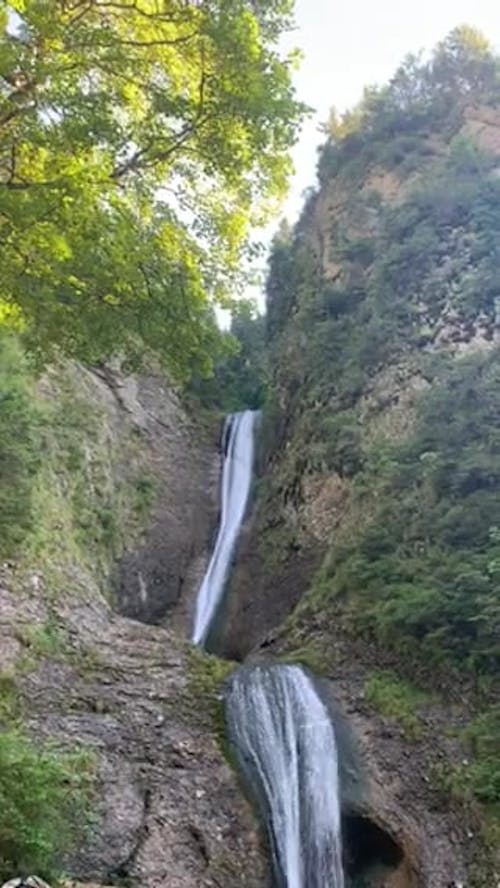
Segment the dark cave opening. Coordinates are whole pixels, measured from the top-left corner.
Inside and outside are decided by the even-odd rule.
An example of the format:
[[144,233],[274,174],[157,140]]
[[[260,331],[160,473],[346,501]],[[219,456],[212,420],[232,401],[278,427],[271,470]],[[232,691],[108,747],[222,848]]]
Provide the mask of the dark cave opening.
[[387,874],[398,869],[403,861],[404,857],[403,851],[393,838],[382,828],[367,817],[352,813],[344,815],[342,821],[345,875],[348,888],[378,888]]

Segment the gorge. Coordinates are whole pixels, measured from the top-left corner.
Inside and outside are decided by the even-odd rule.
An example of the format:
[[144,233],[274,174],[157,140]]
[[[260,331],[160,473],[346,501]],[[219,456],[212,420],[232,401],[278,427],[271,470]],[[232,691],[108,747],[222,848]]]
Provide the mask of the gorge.
[[[68,88],[68,111],[53,122],[54,146],[22,93],[6,126],[8,147],[34,144],[37,164],[16,148],[0,171],[0,226],[6,298],[0,297],[0,878],[35,872],[55,885],[147,888],[496,888],[500,881],[500,608],[500,315],[500,67],[495,53],[473,29],[457,28],[428,59],[407,59],[386,87],[367,91],[358,108],[326,124],[316,187],[308,193],[296,226],[280,225],[271,250],[264,317],[241,305],[228,332],[218,330],[207,299],[234,270],[233,238],[255,164],[263,164],[259,184],[271,177],[299,113],[272,49],[284,4],[240,3],[231,29],[202,4],[175,4],[177,22],[141,15],[142,5],[61,7],[56,48],[47,37],[39,6],[27,0],[28,38],[7,57],[28,58],[57,106]],[[199,224],[208,249],[155,201],[154,166],[175,185],[185,172],[200,204]],[[102,35],[115,39],[127,88],[139,69],[148,76],[130,91],[112,74],[92,113],[76,75],[90,58],[105,69],[111,57]],[[137,138],[140,187],[130,187],[136,168],[120,171],[126,151],[109,123],[115,102]],[[200,80],[195,25],[205,61],[222,75]],[[161,63],[177,92],[167,102],[156,77]],[[57,78],[62,45],[69,55],[67,82]],[[144,41],[155,41],[155,61],[139,58]],[[142,117],[137,89],[150,111]]]

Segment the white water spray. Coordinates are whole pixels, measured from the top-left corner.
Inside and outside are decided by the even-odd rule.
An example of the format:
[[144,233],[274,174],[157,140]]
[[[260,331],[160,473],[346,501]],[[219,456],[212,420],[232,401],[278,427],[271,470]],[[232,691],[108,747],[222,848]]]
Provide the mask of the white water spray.
[[215,545],[209,565],[198,594],[192,639],[195,644],[202,645],[206,640],[208,633],[221,601],[229,571],[235,545],[245,513],[251,484],[254,455],[254,436],[255,428],[260,412],[248,410],[228,416],[224,427],[223,442],[225,453],[222,477],[221,506],[221,520]]
[[343,888],[344,882],[342,866],[337,751],[333,727],[328,711],[318,695],[313,682],[299,666],[272,665],[241,669],[234,677],[227,696],[226,715],[230,738],[235,748],[240,765],[247,778],[257,790],[257,794],[264,808],[272,847],[276,877],[281,888]]

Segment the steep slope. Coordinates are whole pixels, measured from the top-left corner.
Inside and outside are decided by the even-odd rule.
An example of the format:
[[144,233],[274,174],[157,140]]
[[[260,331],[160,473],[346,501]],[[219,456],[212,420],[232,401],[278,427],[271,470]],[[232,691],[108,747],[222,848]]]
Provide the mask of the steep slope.
[[[0,726],[7,735],[20,747],[19,730],[56,758],[66,752],[80,755],[77,765],[90,788],[87,829],[78,832],[76,845],[56,861],[46,856],[32,825],[33,835],[18,830],[12,859],[3,859],[9,842],[2,831],[0,872],[10,875],[34,864],[46,876],[59,867],[73,876],[113,885],[161,887],[266,885],[266,871],[252,817],[221,751],[217,692],[225,670],[167,629],[136,622],[114,613],[109,600],[117,600],[123,609],[151,623],[166,617],[167,611],[203,569],[215,520],[218,457],[211,432],[195,422],[162,376],[135,378],[107,368],[102,376],[73,364],[52,369],[39,385],[44,449],[34,482],[32,523],[20,552],[3,564],[0,575]],[[25,824],[37,821],[31,774],[13,764],[27,783],[29,804]]]
[[492,885],[497,880],[500,788],[498,549],[499,503],[499,327],[500,85],[498,62],[477,33],[461,28],[440,45],[428,64],[410,58],[384,90],[367,92],[361,105],[341,121],[334,120],[319,162],[320,189],[309,196],[295,232],[282,231],[275,241],[268,286],[268,329],[273,395],[267,412],[262,476],[257,503],[233,580],[223,647],[238,657],[266,638],[266,649],[303,661],[333,680],[335,693],[361,737],[368,769],[386,804],[397,806],[388,819],[396,833],[407,816],[422,884],[437,887],[465,879],[467,885]]

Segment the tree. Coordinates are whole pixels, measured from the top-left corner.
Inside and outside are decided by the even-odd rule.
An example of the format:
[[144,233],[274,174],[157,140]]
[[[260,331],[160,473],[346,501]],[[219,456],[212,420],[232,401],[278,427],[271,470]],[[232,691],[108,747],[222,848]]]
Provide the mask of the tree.
[[249,299],[240,299],[234,307],[230,328],[224,335],[226,354],[215,364],[214,375],[208,381],[195,377],[190,388],[206,406],[222,408],[227,413],[249,408],[256,409],[261,407],[265,400],[267,392],[267,367],[265,343],[265,316],[259,314],[253,301]]
[[267,332],[270,339],[283,326],[293,303],[295,292],[295,278],[292,243],[292,233],[287,220],[283,219],[273,240],[269,257],[269,272],[266,284],[266,302]]
[[[333,111],[325,128],[327,140],[320,153],[318,171],[321,183],[340,168],[342,161],[352,160],[362,166],[375,161],[384,162],[379,150],[387,154],[389,141],[412,134],[416,135],[423,124],[436,129],[440,128],[444,119],[452,129],[474,93],[480,91],[484,102],[497,101],[499,96],[498,62],[488,42],[479,31],[465,25],[454,29],[436,48],[427,61],[421,53],[408,55],[386,86],[365,88],[362,101],[339,117]],[[402,157],[408,153],[411,143],[402,141],[400,145]]]
[[304,109],[294,98],[290,75],[296,57],[280,58],[275,42],[290,23],[291,0],[204,0],[192,3],[176,0],[12,0],[10,16],[3,12],[0,54],[0,297],[4,306],[15,307],[15,318],[32,347],[44,358],[56,347],[71,355],[94,361],[118,349],[137,357],[144,347],[161,348],[166,364],[180,376],[188,374],[196,357],[198,369],[205,369],[218,337],[208,299],[225,299],[233,284],[251,223],[260,221],[284,192],[290,167],[289,154]]

